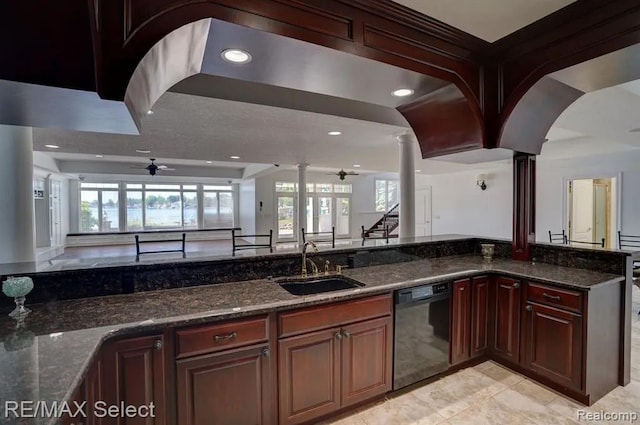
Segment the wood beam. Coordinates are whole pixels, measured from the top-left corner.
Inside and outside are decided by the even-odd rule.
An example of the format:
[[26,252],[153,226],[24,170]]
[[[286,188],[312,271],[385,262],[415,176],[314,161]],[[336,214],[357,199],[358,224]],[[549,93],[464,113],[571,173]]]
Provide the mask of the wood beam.
[[536,156],[524,153],[515,153],[513,161],[513,232],[512,251],[513,259],[523,261],[529,261],[531,257],[530,244],[535,242],[535,212]]

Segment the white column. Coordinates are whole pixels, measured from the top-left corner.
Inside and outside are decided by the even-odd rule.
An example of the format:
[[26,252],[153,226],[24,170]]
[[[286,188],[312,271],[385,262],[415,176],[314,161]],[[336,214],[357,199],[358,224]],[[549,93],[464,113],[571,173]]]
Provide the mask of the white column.
[[415,141],[412,134],[407,133],[397,137],[399,145],[399,176],[400,180],[399,207],[399,237],[404,238],[415,237],[415,172],[414,145]]
[[35,229],[33,187],[33,145],[32,128],[0,125],[0,264],[35,261]]
[[[306,209],[307,203],[307,193],[306,189],[307,177],[307,170],[308,164],[302,163],[298,165],[298,225],[297,232],[300,232],[301,227],[305,229],[305,232],[309,232],[307,225],[307,213]],[[301,244],[302,240],[302,235],[298,235],[298,240]]]

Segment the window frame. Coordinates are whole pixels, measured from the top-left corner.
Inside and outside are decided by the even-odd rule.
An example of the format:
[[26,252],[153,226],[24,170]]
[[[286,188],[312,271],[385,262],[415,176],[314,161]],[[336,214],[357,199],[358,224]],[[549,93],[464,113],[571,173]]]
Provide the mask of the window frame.
[[[395,182],[397,188],[399,188],[399,180],[395,179],[375,178],[373,188],[373,195],[374,211],[383,213],[388,211],[398,202],[397,198],[399,194],[397,194],[395,202],[389,203],[389,182]],[[378,209],[377,202],[377,190],[378,182],[385,182],[384,199],[385,209]]]

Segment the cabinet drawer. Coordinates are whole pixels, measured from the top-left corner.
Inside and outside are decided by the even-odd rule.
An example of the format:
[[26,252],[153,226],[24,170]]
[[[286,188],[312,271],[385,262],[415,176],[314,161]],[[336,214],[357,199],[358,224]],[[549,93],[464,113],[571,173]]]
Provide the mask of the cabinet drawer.
[[283,337],[345,324],[391,314],[392,312],[392,298],[390,294],[378,296],[337,304],[316,306],[285,313],[279,314],[279,336]]
[[582,302],[583,294],[580,292],[556,287],[552,287],[536,283],[528,283],[527,288],[527,300],[539,303],[553,306],[580,313],[582,312]]
[[268,339],[268,327],[267,318],[263,316],[262,317],[203,326],[181,329],[176,332],[177,358],[181,358],[193,355],[217,351],[229,348],[260,342]]

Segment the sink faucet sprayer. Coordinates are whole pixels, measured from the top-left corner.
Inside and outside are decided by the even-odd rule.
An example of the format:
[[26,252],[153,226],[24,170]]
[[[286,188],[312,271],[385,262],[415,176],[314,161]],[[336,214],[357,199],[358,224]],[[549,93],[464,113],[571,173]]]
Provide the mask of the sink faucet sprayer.
[[317,253],[318,251],[317,247],[315,243],[311,241],[307,241],[303,246],[302,253],[302,277],[307,277],[307,262],[311,263],[313,275],[317,276],[319,272],[317,266],[311,259],[306,257],[306,250],[309,245],[312,245],[313,251]]

